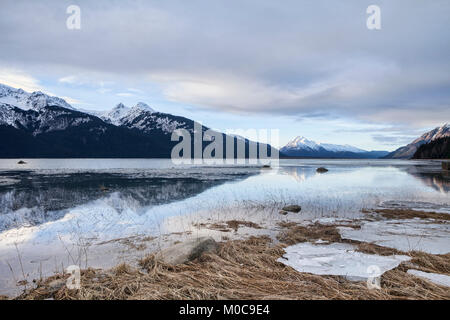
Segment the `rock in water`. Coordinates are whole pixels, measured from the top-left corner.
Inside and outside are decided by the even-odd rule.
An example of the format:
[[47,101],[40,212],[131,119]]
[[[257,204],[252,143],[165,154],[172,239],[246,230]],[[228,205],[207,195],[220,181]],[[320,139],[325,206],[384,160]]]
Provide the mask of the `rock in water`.
[[203,254],[209,252],[214,252],[217,250],[218,246],[217,242],[213,238],[209,237],[201,237],[174,245],[168,248],[163,250],[155,256],[164,263],[175,265],[186,263],[195,259],[199,257]]
[[283,215],[287,215],[289,213],[287,211],[281,210],[280,209],[279,214]]
[[26,164],[26,162],[21,160],[17,162],[19,163],[17,164]]
[[329,170],[323,167],[318,167],[320,168],[317,168],[316,172],[321,173],[329,172],[327,171]]
[[297,213],[301,211],[301,206],[297,205],[289,205],[282,208],[283,212],[284,211]]

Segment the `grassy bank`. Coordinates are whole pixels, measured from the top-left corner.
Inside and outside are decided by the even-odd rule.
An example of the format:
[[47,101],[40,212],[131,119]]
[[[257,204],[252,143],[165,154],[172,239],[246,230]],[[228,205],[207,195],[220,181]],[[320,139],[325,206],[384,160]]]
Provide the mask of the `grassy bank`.
[[[69,276],[60,274],[38,282],[35,288],[27,291],[15,299],[200,299],[450,299],[450,292],[447,287],[440,286],[406,273],[409,265],[414,264],[416,269],[427,272],[450,274],[450,254],[436,255],[413,251],[407,253],[373,244],[341,239],[338,231],[335,226],[317,224],[306,227],[291,223],[284,223],[276,241],[264,236],[260,237],[252,237],[246,240],[230,240],[220,243],[218,252],[205,254],[195,261],[186,264],[174,266],[161,263],[152,255],[142,259],[137,267],[121,264],[110,270],[86,269],[81,272],[81,290],[70,290],[65,286],[55,287],[54,282],[62,281]],[[369,289],[364,281],[354,282],[338,276],[323,276],[299,272],[277,261],[284,253],[284,247],[300,242],[311,241],[318,239],[334,242],[347,242],[356,245],[358,250],[366,253],[383,255],[400,254],[409,255],[412,259],[383,274],[381,280],[381,289]]]

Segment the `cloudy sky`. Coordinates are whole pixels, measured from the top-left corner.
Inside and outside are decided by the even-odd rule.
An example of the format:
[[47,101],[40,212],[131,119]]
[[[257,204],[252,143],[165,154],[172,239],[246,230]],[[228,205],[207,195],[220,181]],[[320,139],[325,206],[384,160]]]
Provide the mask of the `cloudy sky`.
[[[450,121],[450,1],[446,0],[354,0],[332,1],[269,0],[113,1],[100,0],[92,1],[70,0],[40,1],[0,0],[0,82],[29,91],[39,90],[62,97],[79,109],[106,110],[121,102],[131,106],[140,101],[146,102],[158,111],[189,117],[215,129],[280,129],[280,145],[299,135],[318,141],[354,145],[361,148],[392,150],[409,142],[424,131]],[[381,9],[381,30],[370,30],[366,27],[367,7],[376,3]],[[81,10],[81,30],[69,30],[66,26],[68,5],[78,5]]]

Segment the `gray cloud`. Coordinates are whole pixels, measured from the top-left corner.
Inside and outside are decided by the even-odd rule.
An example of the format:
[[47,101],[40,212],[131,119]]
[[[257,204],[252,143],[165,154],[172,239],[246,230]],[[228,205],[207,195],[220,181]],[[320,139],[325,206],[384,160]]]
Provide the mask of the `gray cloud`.
[[379,134],[381,135],[372,135],[372,139],[378,142],[380,142],[384,145],[393,145],[391,146],[405,145],[411,143],[418,136],[413,137],[409,136],[395,136],[383,135]]
[[[67,77],[79,73],[102,77],[140,79],[160,84],[167,98],[174,101],[233,112],[261,112],[308,117],[327,114],[346,116],[374,122],[404,123],[417,126],[431,126],[450,119],[450,38],[447,33],[450,28],[450,2],[443,0],[426,1],[418,0],[376,0],[382,12],[382,31],[368,31],[365,25],[365,8],[374,1],[359,0],[347,1],[248,0],[206,1],[64,1],[32,1],[2,0],[0,15],[0,28],[2,32],[0,64],[54,73],[61,77]],[[78,31],[66,30],[66,6],[77,3],[82,9],[82,29]]]

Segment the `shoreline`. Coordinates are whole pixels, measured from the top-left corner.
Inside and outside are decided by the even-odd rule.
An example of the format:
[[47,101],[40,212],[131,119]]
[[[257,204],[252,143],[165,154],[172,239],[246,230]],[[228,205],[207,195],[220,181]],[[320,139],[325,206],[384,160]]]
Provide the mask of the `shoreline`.
[[[364,220],[342,220],[330,219],[307,224],[288,220],[278,223],[279,229],[274,238],[264,235],[253,235],[240,239],[234,237],[240,228],[252,228],[260,231],[262,226],[250,221],[231,220],[195,226],[201,229],[211,229],[224,234],[216,252],[209,252],[192,261],[178,265],[167,264],[159,260],[156,253],[146,256],[135,263],[128,261],[109,269],[98,269],[88,268],[81,271],[81,290],[69,290],[64,284],[68,275],[58,274],[35,282],[36,288],[29,289],[13,299],[217,299],[450,299],[450,293],[447,287],[432,282],[407,271],[412,270],[428,274],[442,274],[450,277],[450,253],[435,254],[418,251],[405,251],[368,242],[347,239],[342,236],[343,230],[352,229],[357,230],[364,226]],[[286,254],[286,249],[298,244],[311,244],[316,246],[339,245],[354,246],[354,253],[382,257],[390,257],[394,255],[408,256],[411,260],[402,262],[396,267],[381,274],[381,289],[369,289],[365,280],[355,281],[342,276],[330,275],[321,275],[299,271],[278,261]],[[419,220],[421,224],[439,223],[447,224],[450,218],[450,214],[407,210],[386,209],[382,210],[370,210],[366,213],[369,220],[408,222],[412,220]]]

